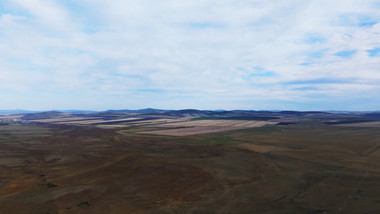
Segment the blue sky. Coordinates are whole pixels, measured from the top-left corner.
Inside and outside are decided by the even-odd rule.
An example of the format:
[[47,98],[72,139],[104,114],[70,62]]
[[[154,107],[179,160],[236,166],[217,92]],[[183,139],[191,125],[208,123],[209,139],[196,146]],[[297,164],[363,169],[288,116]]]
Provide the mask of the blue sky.
[[313,110],[380,110],[380,0],[309,0],[270,1],[258,0],[198,0],[188,1],[166,0],[107,0],[0,0],[0,109],[21,109],[38,110],[61,109],[88,109],[93,110],[155,108],[173,109],[192,108],[204,109]]

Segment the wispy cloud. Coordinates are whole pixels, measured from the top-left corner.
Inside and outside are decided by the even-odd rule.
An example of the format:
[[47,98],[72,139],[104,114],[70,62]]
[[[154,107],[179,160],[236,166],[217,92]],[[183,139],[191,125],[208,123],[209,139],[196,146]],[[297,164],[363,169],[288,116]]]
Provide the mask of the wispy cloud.
[[225,27],[224,25],[215,23],[205,22],[191,22],[186,24],[187,27],[198,28],[202,28],[200,29],[207,28],[221,28]]
[[[1,2],[0,17],[0,90],[1,108],[57,109],[62,108],[92,108],[97,109],[159,107],[164,108],[205,108],[300,109],[313,108],[338,109],[355,100],[362,100],[363,94],[371,94],[374,101],[379,101],[380,64],[378,58],[380,51],[379,45],[380,23],[379,2],[375,0],[365,0],[309,1],[293,0],[273,3],[269,1],[241,1],[223,0],[215,2],[210,0],[178,1],[170,0],[154,1],[150,0],[132,1],[112,0],[108,1],[92,0],[75,1],[41,0],[6,0]],[[365,101],[351,108],[368,110]],[[371,108],[380,110],[380,105],[370,104]]]
[[341,51],[334,54],[336,56],[343,58],[351,58],[356,52],[356,50],[343,50],[345,51]]
[[327,50],[318,50],[320,51],[313,52],[308,54],[309,57],[319,59],[323,57]]
[[306,36],[306,37],[304,41],[306,42],[304,43],[310,44],[314,44],[323,43],[327,41],[326,38],[321,35],[315,34],[309,34],[307,35]]
[[298,84],[307,85],[312,85],[329,84],[345,84],[352,83],[355,81],[346,79],[341,79],[323,78],[316,78],[318,79],[301,80],[297,80],[286,82],[286,84],[295,85],[300,85]]
[[375,48],[367,50],[368,53],[370,57],[373,57],[380,56],[380,46],[379,48]]
[[339,24],[347,26],[352,26],[367,27],[371,27],[376,24],[380,22],[380,18],[378,15],[377,17],[368,15],[366,14],[350,14],[348,15],[343,15],[339,16]]

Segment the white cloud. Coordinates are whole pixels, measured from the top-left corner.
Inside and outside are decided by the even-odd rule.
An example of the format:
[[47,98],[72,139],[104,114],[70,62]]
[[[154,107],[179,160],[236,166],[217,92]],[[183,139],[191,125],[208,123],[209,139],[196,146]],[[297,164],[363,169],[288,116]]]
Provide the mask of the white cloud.
[[[189,103],[200,108],[221,108],[241,105],[241,108],[277,108],[281,100],[294,104],[294,109],[300,100],[307,102],[317,100],[323,104],[323,98],[315,99],[315,93],[325,94],[327,102],[335,96],[350,96],[354,99],[359,99],[361,95],[353,92],[380,93],[380,89],[376,86],[380,79],[380,65],[378,57],[369,57],[367,50],[380,46],[380,10],[374,6],[376,2],[371,0],[305,1],[298,0],[273,2],[267,1],[224,0],[220,1],[177,1],[171,0],[155,1],[151,0],[131,1],[112,0],[108,1],[93,0],[71,1],[13,0],[4,2],[5,10],[0,12],[0,64],[0,89],[18,91],[32,91],[43,94],[48,90],[53,94],[86,92],[101,99],[118,95],[115,101],[109,100],[110,105],[100,105],[94,108],[137,108],[155,105],[167,107],[160,99],[168,99],[174,108],[186,108]],[[291,85],[292,81],[327,79],[338,80],[336,84],[310,82],[299,86]],[[259,67],[274,74],[269,76],[248,76],[254,72],[254,67]],[[333,54],[346,50],[356,50],[355,54],[349,58],[338,57]],[[119,96],[134,102],[123,103]],[[349,84],[339,80],[352,80]]]

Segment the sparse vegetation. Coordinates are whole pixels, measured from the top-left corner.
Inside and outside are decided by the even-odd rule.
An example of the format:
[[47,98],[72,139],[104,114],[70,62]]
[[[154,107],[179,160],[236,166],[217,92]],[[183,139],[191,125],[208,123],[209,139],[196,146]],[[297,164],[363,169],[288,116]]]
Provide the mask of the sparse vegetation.
[[323,124],[324,118],[308,118],[298,115],[294,124],[286,126],[271,125],[221,132],[182,136],[147,135],[140,132],[167,129],[176,129],[175,123],[185,126],[188,121],[192,125],[239,125],[242,120],[192,121],[190,119],[176,118],[140,121],[129,128],[104,129],[92,126],[57,126],[53,123],[37,124],[12,124],[8,126],[0,126],[0,152],[0,172],[3,176],[0,180],[0,207],[3,213],[25,213],[26,205],[34,208],[35,213],[44,213],[47,209],[52,213],[78,212],[83,213],[123,213],[128,206],[132,213],[166,212],[181,213],[321,213],[326,212],[333,213],[342,208],[342,212],[363,213],[378,210],[380,194],[379,143],[380,135],[379,128],[369,127],[356,128]]
[[83,201],[79,203],[78,206],[81,207],[85,207],[90,206],[90,203],[87,201]]
[[48,183],[46,184],[48,188],[52,188],[57,187],[57,185],[53,183]]

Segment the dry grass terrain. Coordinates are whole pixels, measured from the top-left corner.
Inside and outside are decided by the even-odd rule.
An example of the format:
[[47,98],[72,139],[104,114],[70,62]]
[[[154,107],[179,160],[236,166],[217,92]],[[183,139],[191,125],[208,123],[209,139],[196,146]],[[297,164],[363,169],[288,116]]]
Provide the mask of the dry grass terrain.
[[0,115],[0,120],[3,119],[18,119],[22,117],[24,115],[18,114],[13,114],[9,115]]
[[266,125],[273,125],[277,123],[275,122],[261,121],[255,121],[235,120],[194,120],[196,121],[191,121],[175,122],[163,124],[158,125],[158,127],[245,127],[243,128],[260,127]]
[[128,121],[137,119],[139,118],[126,118],[122,119],[106,120],[102,119],[98,117],[70,117],[66,118],[62,118],[46,119],[30,120],[33,122],[49,123],[64,124],[74,124],[87,125],[100,123],[107,122],[128,122]]
[[364,122],[358,123],[342,124],[336,126],[351,127],[369,127],[380,128],[380,121],[376,121],[372,122]]
[[220,132],[229,131],[240,129],[242,129],[242,127],[223,127],[219,126],[213,127],[214,126],[209,126],[207,127],[197,127],[181,128],[164,130],[148,131],[143,132],[139,132],[139,133],[144,134],[166,135],[173,136],[183,136],[194,135],[212,133]]
[[[149,134],[163,135],[178,136],[183,136],[203,134],[221,132],[237,130],[257,127],[261,127],[267,125],[273,125],[277,124],[276,122],[260,121],[254,121],[232,120],[201,120],[197,121],[191,121],[175,122],[148,126],[148,127],[169,128],[175,128],[175,129],[171,129],[148,131],[140,132],[138,133]],[[176,128],[174,127],[187,127],[185,128]]]
[[[329,125],[312,121],[293,125],[252,127],[256,123],[252,121],[222,121],[182,121],[179,127],[171,126],[172,130],[191,129],[195,131],[199,128],[197,135],[179,136],[145,135],[140,132],[145,129],[168,129],[170,126],[146,127],[153,125],[151,121],[142,126],[102,129],[92,126],[56,126],[52,124],[9,124],[0,126],[0,213],[33,214],[148,213],[154,214],[171,213],[261,213],[266,214],[289,213],[380,213],[380,129],[365,127],[345,127]],[[218,130],[229,126],[242,129],[225,132],[200,134],[200,131],[209,129],[210,124]],[[158,123],[174,123],[178,121],[162,121]]]
[[51,123],[59,123],[74,122],[81,121],[92,120],[101,119],[97,117],[63,117],[65,118],[60,118],[46,119],[42,119],[30,120],[32,122]]

